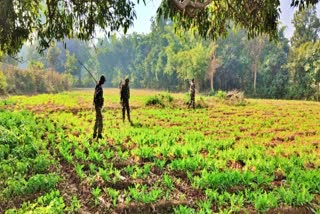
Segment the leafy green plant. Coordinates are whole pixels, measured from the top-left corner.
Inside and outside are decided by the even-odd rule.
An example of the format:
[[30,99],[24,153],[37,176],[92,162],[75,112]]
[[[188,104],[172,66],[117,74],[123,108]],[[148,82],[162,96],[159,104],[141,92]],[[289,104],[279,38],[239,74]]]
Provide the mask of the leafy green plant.
[[219,90],[218,90],[215,95],[215,97],[220,98],[218,99],[224,100],[226,98],[227,94],[226,92]]
[[78,200],[77,196],[73,196],[72,198],[69,206],[65,208],[65,211],[68,213],[75,213],[79,211],[81,207],[81,203],[79,199]]
[[164,173],[163,178],[164,182],[167,188],[172,189],[174,185],[173,186],[173,182],[169,175],[165,174]]
[[117,204],[118,196],[120,195],[120,191],[119,190],[111,189],[113,188],[108,188],[106,189],[108,194],[111,198],[113,203],[113,206],[116,206]]
[[76,172],[76,173],[81,180],[83,180],[86,176],[86,175],[83,171],[83,169],[84,165],[76,164],[75,168]]
[[174,213],[177,214],[195,214],[196,212],[196,210],[192,208],[187,207],[187,206],[180,205],[176,208],[174,208]]
[[266,211],[270,208],[273,208],[277,206],[278,202],[278,196],[273,192],[268,193],[264,192],[254,192],[253,194],[254,198],[254,202],[255,208],[259,211]]
[[94,198],[94,204],[97,205],[99,204],[99,199],[101,191],[102,190],[98,187],[94,188],[93,188],[91,192]]
[[108,172],[104,169],[99,167],[99,173],[101,177],[102,177],[104,181],[108,182],[112,180],[111,179]]

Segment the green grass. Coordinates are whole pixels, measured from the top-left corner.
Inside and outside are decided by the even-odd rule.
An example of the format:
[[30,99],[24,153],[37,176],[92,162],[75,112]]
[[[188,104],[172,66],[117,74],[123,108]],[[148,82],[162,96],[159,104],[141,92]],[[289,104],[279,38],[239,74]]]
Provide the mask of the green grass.
[[[136,90],[131,90],[131,118],[135,124],[122,123],[118,90],[106,89],[104,93],[105,99],[105,106],[103,111],[105,139],[97,141],[91,139],[95,116],[92,106],[92,91],[67,92],[53,95],[23,96],[15,96],[2,101],[0,107],[0,148],[0,197],[2,212],[52,211],[70,213],[76,212],[80,209],[91,212],[106,210],[120,212],[133,207],[139,207],[140,211],[151,212],[153,207],[163,213],[197,213],[253,211],[264,212],[291,207],[308,207],[314,210],[319,210],[320,180],[320,113],[320,104],[315,102],[271,100],[246,100],[246,106],[230,105],[214,97],[196,97],[196,102],[202,101],[205,105],[194,110],[186,108],[184,94],[162,94],[165,105],[145,106],[149,99],[159,92]],[[162,203],[166,203],[167,210],[163,209]]]

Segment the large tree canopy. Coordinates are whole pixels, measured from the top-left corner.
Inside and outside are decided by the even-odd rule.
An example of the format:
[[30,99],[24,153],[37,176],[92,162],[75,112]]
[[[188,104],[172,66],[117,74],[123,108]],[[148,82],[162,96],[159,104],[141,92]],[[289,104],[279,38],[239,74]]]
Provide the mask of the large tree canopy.
[[[101,30],[110,36],[110,32],[122,30],[126,32],[136,17],[134,7],[138,0],[36,0],[0,0],[0,50],[8,54],[15,54],[27,39],[38,38],[40,49],[47,48],[53,40],[62,40],[66,38],[77,38],[83,40],[88,40],[92,38],[96,35],[97,30]],[[172,19],[176,25],[185,30],[191,29],[203,37],[215,39],[220,35],[225,35],[228,31],[231,21],[236,26],[244,27],[251,38],[262,33],[268,33],[272,39],[277,36],[277,21],[279,18],[279,0],[222,0],[163,0],[158,10],[158,16]],[[291,0],[291,5],[297,7],[302,7],[309,4],[316,4],[320,0]]]

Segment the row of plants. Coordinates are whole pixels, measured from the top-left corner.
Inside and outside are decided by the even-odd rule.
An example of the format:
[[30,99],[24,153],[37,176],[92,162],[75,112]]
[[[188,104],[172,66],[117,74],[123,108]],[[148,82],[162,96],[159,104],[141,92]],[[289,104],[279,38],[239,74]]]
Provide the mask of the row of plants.
[[[319,105],[311,102],[252,100],[245,106],[231,106],[212,98],[207,98],[208,108],[200,108],[193,110],[180,106],[165,108],[144,106],[150,94],[132,96],[133,106],[131,114],[134,124],[122,123],[120,106],[112,108],[104,107],[104,139],[96,141],[91,139],[95,114],[91,109],[92,101],[92,92],[70,92],[62,94],[27,97],[13,97],[1,106],[15,111],[27,107],[37,115],[37,123],[40,127],[35,133],[37,139],[41,139],[37,145],[48,161],[44,162],[35,156],[30,164],[59,164],[63,167],[62,171],[70,173],[69,181],[79,189],[85,189],[86,193],[72,192],[70,196],[56,194],[57,201],[62,196],[65,211],[71,207],[73,193],[79,202],[79,207],[89,208],[91,212],[105,210],[115,211],[124,206],[145,204],[153,207],[164,201],[168,202],[170,212],[185,213],[239,212],[252,210],[262,212],[283,207],[292,207],[308,206],[315,211],[319,210],[320,179],[319,144],[320,129],[314,125],[315,119],[319,120]],[[117,94],[105,92],[105,100],[107,104],[118,102]],[[33,210],[44,206],[33,199],[29,205],[22,206],[24,210]],[[61,175],[61,170],[53,169],[53,171],[42,171],[36,178],[43,174],[47,176]],[[35,185],[35,191],[46,192],[53,188],[46,189]],[[13,180],[17,183],[22,183],[33,179],[32,175],[23,181]],[[66,179],[61,176],[56,182],[61,185]],[[19,166],[19,171],[24,172],[24,167],[17,164],[12,166]],[[12,122],[8,122],[7,127],[18,126]],[[181,95],[169,95],[176,99],[181,99]],[[7,177],[14,176],[7,168]],[[51,107],[38,109],[43,104]],[[8,157],[7,152],[3,152],[2,157]],[[7,111],[7,116],[16,113]],[[20,154],[15,151],[14,156]],[[25,190],[29,187],[27,182]]]
[[41,136],[47,128],[44,122],[37,123],[33,114],[25,111],[23,112],[12,112],[0,110],[0,130],[1,134],[0,139],[0,206],[0,212],[3,212],[7,208],[14,205],[14,201],[18,201],[22,202],[37,195],[45,193],[55,189],[60,180],[58,173],[52,170],[53,167],[56,162],[50,155],[44,146],[41,142]]

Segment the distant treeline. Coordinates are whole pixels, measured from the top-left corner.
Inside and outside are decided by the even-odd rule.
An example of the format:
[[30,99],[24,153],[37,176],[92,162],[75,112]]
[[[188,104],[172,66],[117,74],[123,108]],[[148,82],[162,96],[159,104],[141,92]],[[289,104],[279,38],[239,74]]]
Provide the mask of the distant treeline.
[[26,94],[49,93],[54,93],[63,91],[68,90],[72,87],[72,76],[65,74],[61,74],[52,70],[47,70],[32,68],[34,69],[20,69],[14,66],[0,63],[0,94]]
[[94,45],[76,40],[66,40],[65,44],[60,42],[47,50],[41,55],[35,50],[36,45],[25,46],[20,53],[26,61],[29,68],[37,67],[46,69],[51,68],[59,72],[73,75],[75,87],[94,87],[94,82],[85,69],[79,64],[78,59],[98,78],[103,73],[106,77],[105,87],[117,87],[120,80],[129,76],[132,88],[149,88],[173,91],[187,91],[189,79],[195,78],[197,91],[213,94],[219,90],[227,91],[236,89],[244,92],[247,97],[286,99],[302,99],[317,100],[319,96],[320,72],[320,43],[319,38],[320,22],[315,9],[311,7],[304,10],[300,10],[295,13],[293,21],[295,30],[290,42],[284,35],[284,27],[280,28],[278,34],[278,41],[270,41],[265,35],[249,40],[247,34],[241,29],[229,32],[228,36],[214,41],[209,41],[198,38],[189,32],[175,32],[174,27],[170,21],[163,20],[157,23],[153,22],[151,32],[147,34],[133,34],[120,37],[115,36],[102,39]]

